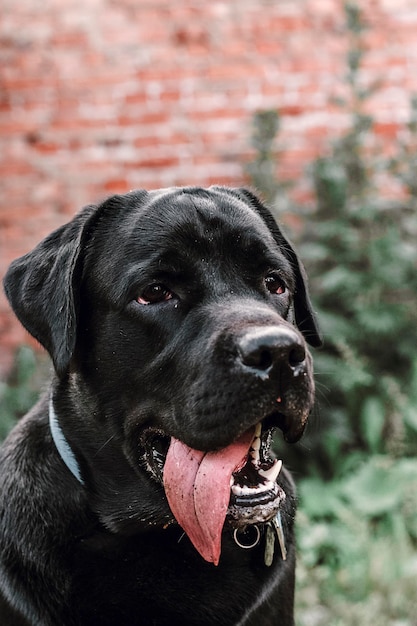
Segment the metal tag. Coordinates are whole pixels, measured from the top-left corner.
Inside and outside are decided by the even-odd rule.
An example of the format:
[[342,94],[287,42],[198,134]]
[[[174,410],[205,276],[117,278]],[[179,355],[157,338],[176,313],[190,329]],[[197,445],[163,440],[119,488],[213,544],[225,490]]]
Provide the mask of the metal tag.
[[275,529],[271,522],[266,524],[265,531],[265,541],[264,562],[267,567],[271,566],[273,561],[275,548],[275,536],[276,534]]
[[281,514],[279,510],[274,518],[273,517],[272,523],[275,529],[278,540],[280,546],[282,558],[285,561],[287,557],[287,552],[285,542],[285,538],[282,523]]

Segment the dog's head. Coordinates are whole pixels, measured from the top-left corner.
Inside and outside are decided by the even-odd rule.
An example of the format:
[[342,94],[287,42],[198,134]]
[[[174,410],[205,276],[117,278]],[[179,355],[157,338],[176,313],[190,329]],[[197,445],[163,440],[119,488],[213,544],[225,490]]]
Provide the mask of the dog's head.
[[86,208],[69,223],[50,235],[33,251],[13,263],[5,280],[6,292],[19,319],[50,353],[57,373],[55,403],[61,427],[76,457],[102,523],[116,532],[135,532],[146,524],[168,522],[172,517],[163,493],[163,484],[172,512],[204,557],[217,563],[221,530],[226,516],[237,526],[265,521],[275,514],[285,496],[279,485],[279,464],[270,449],[272,431],[279,427],[288,441],[296,441],[302,434],[313,403],[314,391],[311,358],[306,344],[320,346],[320,338],[308,296],[303,268],[292,248],[263,204],[247,190],[213,187],[209,189],[189,188],[132,192]]

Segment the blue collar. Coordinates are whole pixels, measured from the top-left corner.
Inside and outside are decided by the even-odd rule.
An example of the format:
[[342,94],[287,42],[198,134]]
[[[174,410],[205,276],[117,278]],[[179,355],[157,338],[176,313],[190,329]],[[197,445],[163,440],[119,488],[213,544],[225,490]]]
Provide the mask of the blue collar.
[[49,422],[51,434],[59,455],[65,464],[77,480],[83,485],[85,484],[81,474],[80,468],[73,451],[65,437],[60,425],[53,406],[53,401],[51,397],[49,405]]

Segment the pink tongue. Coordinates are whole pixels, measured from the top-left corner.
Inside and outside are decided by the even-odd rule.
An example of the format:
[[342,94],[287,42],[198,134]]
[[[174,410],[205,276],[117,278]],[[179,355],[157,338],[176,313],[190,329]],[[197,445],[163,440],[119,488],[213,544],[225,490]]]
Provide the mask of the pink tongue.
[[253,428],[243,434],[238,440],[222,450],[206,453],[190,448],[179,440],[172,438],[165,462],[163,478],[165,491],[172,513],[195,547],[204,559],[217,565],[219,561],[221,549],[221,535],[230,499],[230,479],[233,472],[245,462],[253,437]]

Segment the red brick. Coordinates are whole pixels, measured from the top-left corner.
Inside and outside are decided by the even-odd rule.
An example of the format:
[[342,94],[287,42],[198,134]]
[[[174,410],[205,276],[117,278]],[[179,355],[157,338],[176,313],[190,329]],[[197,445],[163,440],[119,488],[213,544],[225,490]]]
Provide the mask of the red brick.
[[126,193],[129,189],[129,185],[125,177],[118,179],[110,179],[106,181],[104,185],[104,189],[110,194],[122,193]]

